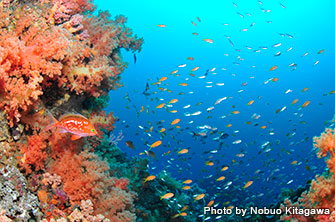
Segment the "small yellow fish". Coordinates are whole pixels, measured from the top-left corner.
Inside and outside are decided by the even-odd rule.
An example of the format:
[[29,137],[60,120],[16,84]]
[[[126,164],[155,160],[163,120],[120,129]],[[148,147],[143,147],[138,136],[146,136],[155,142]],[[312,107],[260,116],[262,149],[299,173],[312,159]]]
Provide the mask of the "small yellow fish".
[[163,108],[165,105],[165,103],[162,103],[160,104],[155,108]]
[[183,211],[184,211],[188,209],[189,207],[190,206],[186,205],[180,210]]
[[291,165],[297,164],[297,160],[293,161],[292,160]]
[[232,125],[233,124],[230,124],[226,125],[226,127],[231,127]]
[[213,43],[213,40],[211,39],[204,39],[202,40],[209,43]]
[[197,201],[203,199],[205,196],[205,194],[203,193],[198,195],[194,198],[195,200],[193,201]]
[[158,24],[157,26],[162,28],[167,26],[163,24]]
[[247,105],[252,105],[254,102],[254,100],[250,100],[252,101],[249,101]]
[[168,112],[172,113],[177,113],[179,111],[175,110],[172,110]]
[[187,213],[186,212],[183,212],[176,214],[171,218],[176,218],[180,216],[184,216],[183,217],[187,216]]
[[192,183],[192,180],[188,179],[188,180],[183,181],[183,184],[188,184]]
[[209,207],[213,205],[214,204],[214,200],[211,200],[207,205],[207,207]]
[[149,147],[152,148],[157,147],[161,145],[162,143],[163,142],[159,140],[155,142]]
[[323,49],[319,51],[318,54],[320,54],[324,52],[326,50]]
[[166,131],[165,130],[167,129],[163,128],[158,132],[162,133]]
[[228,166],[226,166],[222,168],[221,171],[225,171],[228,170]]
[[185,186],[181,189],[186,190],[190,190],[192,188],[189,186]]
[[232,114],[239,114],[241,112],[237,111],[232,111]]
[[189,84],[185,83],[181,83],[178,85],[183,86],[187,86]]
[[199,68],[200,67],[196,67],[191,70],[192,72],[198,70]]
[[178,215],[182,216],[187,216],[187,213],[185,212],[183,212]]
[[253,181],[248,181],[244,186],[243,188],[245,189],[252,185],[253,183]]
[[168,78],[167,77],[163,77],[158,81],[160,82],[164,81]]
[[218,178],[217,177],[216,181],[221,181],[225,179],[225,176],[222,176]]
[[180,122],[180,119],[176,119],[172,121],[171,124],[172,125],[174,125]]
[[173,197],[175,195],[172,193],[166,193],[165,195],[161,196],[161,200],[164,199],[169,199]]
[[307,87],[303,89],[302,92],[304,92],[308,90],[310,88]]
[[310,101],[306,101],[302,106],[302,108],[304,108],[310,104]]
[[207,161],[204,163],[208,166],[213,166],[215,164],[211,161]]
[[296,99],[290,104],[292,105],[296,104],[298,101],[298,99]]
[[179,151],[178,154],[184,154],[188,153],[188,149],[183,149]]
[[152,175],[148,176],[146,179],[145,177],[144,183],[148,181],[151,181],[155,179],[157,177],[155,175]]
[[178,99],[173,99],[168,103],[171,104],[179,102],[178,101]]
[[178,71],[179,70],[174,70],[176,71],[173,71],[170,73],[171,75],[177,73]]
[[273,71],[277,69],[278,67],[279,66],[274,66],[270,68],[270,71]]

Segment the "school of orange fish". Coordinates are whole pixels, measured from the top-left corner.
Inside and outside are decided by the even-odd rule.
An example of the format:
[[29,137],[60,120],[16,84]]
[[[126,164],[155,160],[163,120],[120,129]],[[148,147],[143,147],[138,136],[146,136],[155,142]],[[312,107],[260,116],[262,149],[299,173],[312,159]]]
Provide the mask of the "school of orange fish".
[[[211,191],[194,196],[194,201],[206,200],[205,206],[216,206],[233,208],[235,204],[262,202],[262,198],[271,199],[280,193],[279,187],[296,183],[301,185],[294,173],[314,175],[317,167],[309,163],[309,156],[315,156],[311,148],[311,136],[299,130],[310,127],[304,117],[306,110],[313,106],[323,106],[316,101],[311,100],[313,85],[306,83],[306,87],[298,88],[293,84],[288,84],[291,73],[299,72],[297,63],[290,61],[285,65],[275,63],[277,58],[294,51],[290,41],[295,36],[285,33],[278,33],[284,40],[268,46],[238,48],[232,36],[224,36],[231,48],[232,53],[225,53],[224,57],[233,57],[232,67],[202,67],[195,57],[188,57],[167,74],[163,74],[156,79],[149,79],[141,95],[146,98],[147,104],[135,104],[128,92],[124,98],[129,102],[127,109],[134,107],[140,123],[136,132],[144,144],[128,140],[126,146],[137,150],[141,156],[147,156],[152,162],[151,166],[154,171],[158,162],[166,169],[171,169],[182,174],[183,180],[182,190],[188,192],[196,180],[200,185],[212,186]],[[257,75],[254,65],[248,65],[249,73],[254,73],[246,77],[238,73],[236,67],[243,66],[248,59],[241,56],[246,51],[256,53],[271,51],[274,58],[272,64],[264,64],[261,69],[262,75]],[[299,59],[303,59],[309,55],[315,55],[318,59],[308,65],[312,68],[318,65],[325,50],[321,49],[315,52],[304,52]],[[207,44],[216,44],[216,39],[201,38],[202,34],[195,31],[192,36]],[[253,15],[238,11],[238,5],[233,3],[237,15],[243,19]],[[271,13],[262,2],[258,1],[259,7],[262,13]],[[161,195],[161,199],[170,199],[174,197],[174,193],[168,192]],[[202,20],[198,17],[190,23],[195,27],[202,25]],[[248,32],[257,24],[253,21],[248,28],[242,28],[240,32]],[[153,174],[144,179],[145,183],[155,180],[157,176]],[[319,97],[333,96],[335,90],[322,93]],[[181,206],[181,213],[175,216],[186,216],[185,206]],[[302,144],[307,147],[309,151],[294,148]],[[168,29],[168,25],[158,24],[158,29]],[[285,6],[281,2],[278,6],[285,10]],[[241,75],[248,80],[240,82]],[[205,216],[204,220],[214,219]],[[285,141],[277,138],[287,137]],[[278,99],[281,102],[271,102]],[[230,26],[226,22],[223,26]],[[199,174],[203,179],[199,180]],[[123,121],[124,126],[128,123]],[[304,65],[307,63],[301,60]]]

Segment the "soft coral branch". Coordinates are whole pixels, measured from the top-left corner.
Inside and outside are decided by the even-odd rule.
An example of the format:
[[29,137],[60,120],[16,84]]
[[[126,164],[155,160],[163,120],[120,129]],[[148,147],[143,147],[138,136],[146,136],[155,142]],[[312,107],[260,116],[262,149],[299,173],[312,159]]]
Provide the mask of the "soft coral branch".
[[32,170],[36,171],[43,170],[45,165],[45,162],[48,156],[46,150],[48,142],[47,141],[47,136],[45,132],[39,133],[35,132],[35,133],[27,138],[27,142],[26,144],[18,143],[19,149],[23,155],[22,157],[19,157],[19,163],[22,169],[24,169],[27,174],[31,174]]
[[96,154],[90,153],[88,151],[84,151],[78,154],[75,154],[66,149],[62,156],[53,163],[52,167],[52,171],[61,177],[64,184],[63,188],[69,197],[72,204],[80,204],[82,200],[86,200],[90,199],[93,203],[95,207],[95,214],[99,214],[108,215],[105,217],[112,219],[112,221],[121,221],[119,220],[114,220],[111,218],[118,218],[118,214],[121,213],[128,215],[128,219],[123,221],[132,221],[135,219],[135,215],[130,210],[133,206],[133,199],[136,195],[127,189],[128,181],[127,179],[118,179],[107,176],[109,168],[106,162],[101,161]]

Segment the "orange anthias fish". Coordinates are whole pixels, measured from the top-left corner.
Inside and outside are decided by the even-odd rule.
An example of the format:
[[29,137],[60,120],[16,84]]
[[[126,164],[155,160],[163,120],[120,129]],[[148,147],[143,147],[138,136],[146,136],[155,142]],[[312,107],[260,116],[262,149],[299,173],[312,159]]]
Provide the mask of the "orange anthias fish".
[[213,40],[211,39],[204,39],[202,40],[209,43],[213,43]]
[[248,181],[244,186],[243,188],[245,189],[252,185],[253,183],[253,181]]
[[155,179],[157,177],[155,175],[151,175],[149,176],[144,179],[144,183],[148,181],[151,181]]
[[150,146],[150,148],[154,148],[160,146],[162,143],[163,142],[159,140],[155,142]]
[[179,151],[178,154],[184,154],[188,153],[188,149],[183,149]]
[[169,199],[173,197],[175,195],[172,193],[166,193],[165,195],[161,196],[161,200],[164,199]]
[[82,137],[92,136],[96,136],[98,135],[96,130],[93,125],[87,118],[79,114],[67,114],[60,117],[59,120],[55,119],[48,111],[48,114],[52,120],[51,124],[47,126],[45,130],[49,130],[56,127],[60,129],[59,132],[64,133],[68,132],[73,134],[71,138],[72,140],[76,140]]
[[171,124],[172,125],[174,125],[180,122],[180,119],[176,119],[172,121]]
[[202,199],[206,196],[205,195],[203,192],[202,194],[200,194],[194,197],[194,202]]
[[310,101],[306,101],[302,106],[302,108],[304,108],[310,104]]
[[319,51],[318,54],[320,54],[324,52],[326,50],[323,49]]
[[270,68],[270,71],[273,71],[277,69],[278,67],[279,66],[274,66]]

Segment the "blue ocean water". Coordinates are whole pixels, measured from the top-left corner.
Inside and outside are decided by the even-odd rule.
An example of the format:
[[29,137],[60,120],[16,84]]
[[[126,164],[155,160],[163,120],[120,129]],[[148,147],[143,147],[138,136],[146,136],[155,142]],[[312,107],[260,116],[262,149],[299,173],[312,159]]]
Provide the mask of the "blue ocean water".
[[[150,149],[150,145],[161,139],[162,145],[151,149],[158,158],[150,158],[150,167],[153,175],[165,170],[178,179],[182,180],[191,179],[206,190],[206,201],[213,200],[222,203],[230,201],[229,205],[244,206],[252,203],[262,207],[278,201],[283,188],[297,189],[325,169],[324,160],[319,160],[313,148],[313,137],[319,135],[334,115],[334,74],[334,38],[335,16],[332,11],[335,6],[334,1],[259,1],[255,0],[233,1],[129,1],[114,1],[96,0],[99,9],[108,10],[112,15],[125,14],[128,18],[128,26],[145,40],[142,51],[136,55],[136,64],[132,53],[124,51],[122,53],[129,66],[122,75],[122,82],[124,86],[110,93],[111,101],[107,111],[113,112],[119,119],[114,132],[116,136],[121,130],[125,138],[118,145],[126,153],[133,156]],[[169,124],[176,118],[180,119],[179,129]],[[124,141],[132,141],[136,149],[132,151]],[[160,109],[156,108],[161,102],[171,106]],[[188,154],[177,154],[181,149],[189,149]],[[254,181],[250,188],[243,188],[248,181]],[[171,99],[178,99],[178,103],[168,104]],[[215,106],[217,99],[228,97]],[[213,43],[206,42],[202,39],[212,39]],[[167,77],[166,81],[157,81],[163,77]],[[188,115],[199,111],[201,115]],[[228,166],[228,170],[220,171],[224,166]],[[199,67],[197,71],[190,72],[194,67]],[[221,176],[225,176],[224,180],[216,181]],[[302,107],[306,101],[310,101],[309,105]],[[161,128],[166,128],[165,133],[160,133]],[[150,88],[144,94],[147,83]],[[279,67],[273,71],[268,71],[275,66]],[[178,110],[174,114],[167,110]],[[297,103],[292,105],[294,99],[298,99]],[[158,27],[159,23],[167,27]],[[181,87],[180,83],[188,83]],[[186,59],[193,56],[194,60]],[[247,105],[253,99],[253,104]]]

